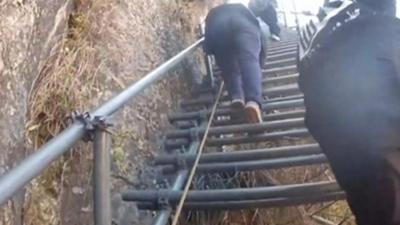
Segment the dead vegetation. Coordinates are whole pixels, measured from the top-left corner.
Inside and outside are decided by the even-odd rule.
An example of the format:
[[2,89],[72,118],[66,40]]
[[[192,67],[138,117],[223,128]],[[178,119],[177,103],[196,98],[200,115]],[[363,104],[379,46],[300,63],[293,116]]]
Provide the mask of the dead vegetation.
[[[195,40],[199,15],[204,12],[204,2],[172,1],[151,1],[143,0],[133,1],[77,0],[75,4],[75,10],[69,17],[68,28],[53,48],[49,57],[32,84],[28,101],[28,121],[26,125],[26,137],[33,149],[37,149],[68,126],[71,113],[75,111],[83,112],[88,111],[149,72]],[[133,107],[126,108],[114,118],[116,130],[113,140],[112,152],[113,156],[113,191],[117,192],[128,185],[138,185],[147,158],[152,157],[157,150],[156,136],[166,125],[166,114],[176,103],[182,93],[171,91],[187,84],[188,80],[177,75],[191,73],[188,66],[173,72],[171,77],[164,80],[149,89],[144,96],[136,99]],[[33,225],[52,224],[91,224],[91,189],[90,184],[92,155],[88,144],[80,143],[72,151],[56,162],[29,186],[26,193],[23,219],[25,224]],[[152,183],[151,178],[146,178],[145,183]]]

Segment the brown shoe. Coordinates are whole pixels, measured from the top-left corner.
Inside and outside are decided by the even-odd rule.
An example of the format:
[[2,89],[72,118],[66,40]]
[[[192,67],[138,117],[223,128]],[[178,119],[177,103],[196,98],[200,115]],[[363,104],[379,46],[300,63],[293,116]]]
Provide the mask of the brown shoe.
[[246,118],[248,123],[260,123],[264,120],[262,120],[262,115],[261,110],[258,104],[259,103],[257,103],[253,101],[248,101],[245,107],[245,112]]

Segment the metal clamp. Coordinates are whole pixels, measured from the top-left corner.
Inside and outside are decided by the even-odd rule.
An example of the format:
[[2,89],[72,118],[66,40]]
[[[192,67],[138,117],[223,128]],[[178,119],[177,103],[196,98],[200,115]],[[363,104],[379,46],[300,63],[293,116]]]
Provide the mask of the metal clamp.
[[197,141],[199,141],[200,137],[200,131],[199,127],[193,127],[195,128],[191,128],[190,131],[190,139],[192,142]]
[[94,139],[94,131],[98,129],[111,134],[113,133],[107,128],[112,127],[113,125],[107,117],[103,116],[94,116],[94,117],[88,112],[83,113],[77,112],[73,112],[71,117],[73,122],[74,121],[78,121],[84,124],[85,128],[88,132],[87,133],[83,139],[86,142],[93,141]]
[[187,169],[188,167],[184,154],[180,154],[176,156],[175,167],[178,169]]
[[162,191],[158,191],[157,194],[157,202],[156,200],[157,208],[164,210],[172,208],[171,207],[169,203],[169,197],[168,192]]
[[201,123],[201,121],[207,121],[209,116],[209,112],[208,109],[205,109],[201,111],[200,110],[198,118],[200,122],[198,123]]

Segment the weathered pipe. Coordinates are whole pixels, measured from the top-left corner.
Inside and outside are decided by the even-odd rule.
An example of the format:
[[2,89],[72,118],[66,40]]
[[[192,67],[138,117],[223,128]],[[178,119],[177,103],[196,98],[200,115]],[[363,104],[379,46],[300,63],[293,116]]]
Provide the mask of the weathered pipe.
[[[336,182],[316,182],[318,183],[295,184],[264,187],[244,188],[210,190],[193,190],[188,193],[186,201],[198,202],[233,201],[256,200],[260,199],[305,196],[341,191],[341,189]],[[167,189],[162,189],[160,190],[155,190],[149,191],[145,190],[139,191],[127,191],[122,194],[122,199],[125,201],[133,201],[138,202],[142,201],[146,202],[155,202],[159,200],[159,198],[163,198],[170,203],[175,205],[177,201],[179,201],[182,195],[182,191],[174,191]]]
[[[258,160],[263,159],[280,158],[305,155],[320,154],[321,150],[318,144],[308,144],[306,145],[300,145],[280,147],[264,149],[247,150],[239,151],[227,152],[205,153],[201,155],[200,163],[230,162],[239,161]],[[173,155],[169,154],[170,155],[165,155],[159,156],[155,158],[155,165],[175,164],[179,161],[185,161],[187,164],[192,165],[197,155],[191,154],[177,154]]]
[[[287,137],[290,138],[296,137],[294,138],[308,137],[310,135],[307,129],[294,129],[287,131],[282,131],[251,136],[232,137],[216,138],[208,138],[207,143],[206,141],[207,146],[214,146],[233,145],[238,144],[253,143],[269,141],[275,140]],[[187,138],[183,138],[179,139],[167,139],[165,142],[165,148],[168,150],[176,149],[184,146],[188,146],[190,142]]]
[[[274,198],[254,200],[236,201],[221,201],[199,202],[192,202],[190,201],[185,203],[184,209],[191,210],[239,210],[261,208],[268,208],[285,207],[306,204],[311,204],[321,202],[344,200],[346,198],[346,194],[342,191],[335,192],[320,194],[314,194],[309,196],[280,198]],[[152,202],[141,202],[137,204],[139,209],[144,210],[157,210],[159,209],[157,204]]]
[[[304,107],[304,100],[302,99],[297,99],[295,100],[291,100],[272,103],[264,104],[262,105],[263,111],[268,111],[282,109],[287,108]],[[209,116],[211,112],[210,110],[203,110],[203,111],[175,113],[169,115],[169,120],[172,122],[180,120],[185,120],[198,119],[202,117]],[[231,115],[232,111],[229,106],[224,108],[220,108],[216,110],[216,116]]]
[[[290,111],[279,113],[278,113],[263,115],[263,121],[285,120],[287,119],[303,117],[304,119],[305,114],[305,110],[293,110],[295,111]],[[246,121],[240,120],[232,120],[228,118],[224,119],[220,119],[213,122],[214,127],[215,126],[224,126],[236,124],[241,124],[245,122]],[[187,126],[182,126],[179,128],[183,129],[187,129],[193,127],[193,125],[190,125],[190,121],[180,121],[182,122],[186,122]]]
[[[257,124],[243,124],[226,126],[214,127],[209,128],[209,135],[216,135],[237,133],[250,132],[256,133],[259,132],[263,132],[267,130],[276,129],[285,129],[297,127],[304,127],[304,118],[297,118],[293,119],[290,119],[274,121]],[[200,136],[204,135],[205,131],[205,128],[192,128],[190,129],[179,130],[167,131],[165,137],[168,138],[177,138],[190,137],[194,132]]]
[[[267,88],[262,91],[262,94],[270,98],[278,96],[299,94],[301,93],[299,88],[298,85],[289,84],[291,85],[286,85],[275,87]],[[190,107],[202,105],[208,105],[212,104],[215,100],[214,97],[208,96],[207,97],[203,97],[195,99],[185,100],[180,103],[181,108],[182,107]],[[226,95],[222,97],[220,101],[222,102],[227,101],[231,99]],[[267,101],[262,104],[268,104],[268,101]]]
[[[302,156],[290,157],[286,158],[270,159],[264,160],[242,161],[238,162],[208,163],[198,165],[197,170],[196,169],[197,174],[211,173],[226,172],[240,172],[260,170],[274,169],[300,166],[318,164],[327,162],[326,156],[322,154],[314,154],[316,155]],[[161,171],[166,174],[167,174],[176,172],[178,168],[173,165],[162,166]]]

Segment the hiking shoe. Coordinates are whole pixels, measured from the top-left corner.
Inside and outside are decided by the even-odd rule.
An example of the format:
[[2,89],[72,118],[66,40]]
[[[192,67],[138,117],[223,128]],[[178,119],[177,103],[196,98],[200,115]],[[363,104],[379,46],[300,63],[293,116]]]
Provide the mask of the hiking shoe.
[[260,107],[257,102],[252,101],[248,101],[245,107],[245,111],[246,119],[248,123],[260,123],[263,121],[262,118],[262,113]]
[[232,110],[238,111],[240,110],[244,110],[245,106],[244,100],[242,99],[234,99],[233,101],[232,99],[231,106]]
[[238,121],[243,120],[243,112],[245,108],[245,104],[243,99],[233,99],[230,106],[232,111],[231,116],[231,120]]
[[270,39],[274,41],[279,42],[281,40],[280,37],[274,34],[271,34]]

